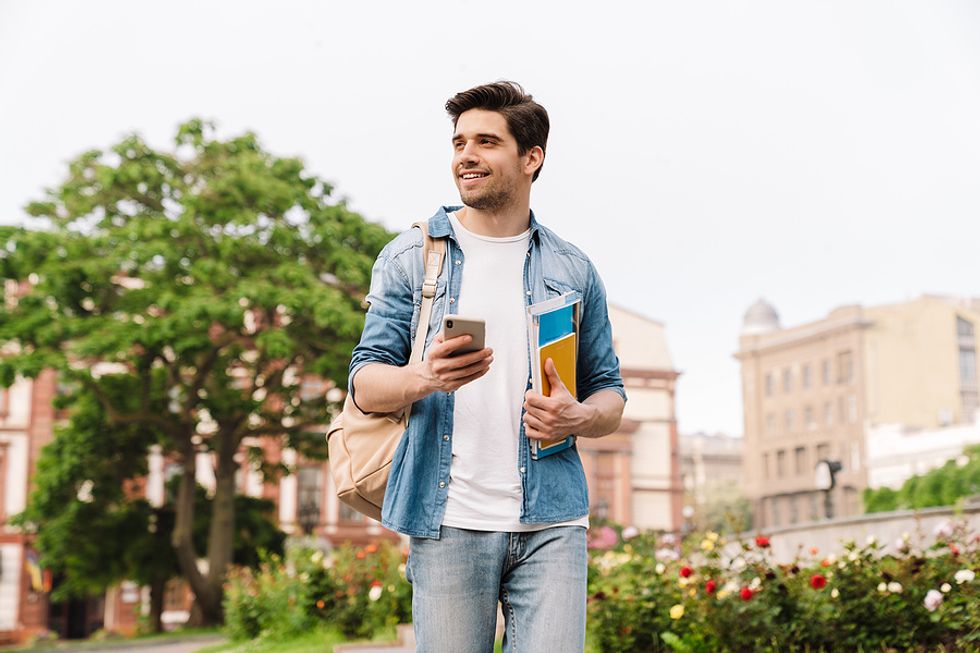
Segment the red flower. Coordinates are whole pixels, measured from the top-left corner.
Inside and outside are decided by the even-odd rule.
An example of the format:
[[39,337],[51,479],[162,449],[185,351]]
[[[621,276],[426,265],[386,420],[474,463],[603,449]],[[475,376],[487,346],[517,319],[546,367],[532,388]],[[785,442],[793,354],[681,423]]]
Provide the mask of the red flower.
[[356,559],[360,560],[364,559],[366,555],[364,551],[362,550],[358,550],[355,555]]
[[760,548],[768,548],[770,545],[770,540],[768,537],[761,535],[755,537],[756,546]]
[[810,584],[813,589],[818,590],[822,589],[826,586],[827,580],[825,576],[821,574],[813,574],[810,580]]
[[822,567],[828,567],[832,564],[831,563],[829,559],[825,558],[820,563]]
[[753,591],[747,587],[743,587],[740,592],[740,597],[743,601],[747,601],[751,599],[753,595]]
[[371,583],[371,587],[380,587],[383,585],[381,581],[377,580],[375,580]]
[[810,550],[810,554],[812,555],[816,555],[818,552],[818,548],[816,547],[811,547]]
[[953,557],[957,556],[960,552],[958,548],[955,544],[949,544],[948,546],[951,553]]
[[708,594],[713,594],[715,591],[717,586],[715,581],[709,579],[705,584],[705,589]]
[[693,570],[688,566],[683,566],[679,572],[680,576],[686,578],[692,576]]

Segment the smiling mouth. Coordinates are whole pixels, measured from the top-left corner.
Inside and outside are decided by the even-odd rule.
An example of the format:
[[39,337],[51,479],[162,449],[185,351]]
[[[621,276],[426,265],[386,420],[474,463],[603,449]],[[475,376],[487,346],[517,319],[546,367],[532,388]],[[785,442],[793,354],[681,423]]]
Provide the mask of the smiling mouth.
[[468,172],[460,174],[460,177],[464,180],[470,180],[483,178],[489,175],[487,173],[475,172]]

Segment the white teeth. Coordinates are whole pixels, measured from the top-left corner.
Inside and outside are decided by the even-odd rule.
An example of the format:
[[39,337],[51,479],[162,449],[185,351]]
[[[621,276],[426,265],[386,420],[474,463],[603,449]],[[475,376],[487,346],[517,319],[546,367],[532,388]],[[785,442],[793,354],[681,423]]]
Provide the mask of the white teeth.
[[463,180],[464,179],[471,179],[480,178],[486,175],[479,173],[466,173],[462,175]]

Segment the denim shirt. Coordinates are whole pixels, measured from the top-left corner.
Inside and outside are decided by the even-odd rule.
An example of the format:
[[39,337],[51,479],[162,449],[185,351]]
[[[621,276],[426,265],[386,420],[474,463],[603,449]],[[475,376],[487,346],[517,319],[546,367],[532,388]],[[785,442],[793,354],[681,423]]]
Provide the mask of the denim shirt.
[[[537,223],[532,212],[530,218],[530,238],[523,276],[526,304],[536,303],[570,291],[578,291],[582,298],[577,376],[577,395],[580,402],[601,389],[611,389],[626,398],[612,341],[604,286],[589,259],[580,250]],[[392,530],[417,537],[438,538],[449,491],[454,409],[454,393],[434,392],[413,404],[409,425],[394,454],[382,512],[382,524]],[[397,236],[380,252],[373,269],[364,329],[351,359],[350,381],[361,367],[372,362],[404,367],[408,363],[420,313],[424,273],[421,232],[413,228]],[[576,446],[533,461],[522,421],[518,462],[523,493],[520,520],[521,524],[550,524],[587,516],[589,507],[587,484]],[[447,214],[462,207],[442,207],[427,223],[432,238],[448,238],[445,261],[437,285],[426,342],[427,349],[440,330],[443,314],[454,314],[465,260]]]

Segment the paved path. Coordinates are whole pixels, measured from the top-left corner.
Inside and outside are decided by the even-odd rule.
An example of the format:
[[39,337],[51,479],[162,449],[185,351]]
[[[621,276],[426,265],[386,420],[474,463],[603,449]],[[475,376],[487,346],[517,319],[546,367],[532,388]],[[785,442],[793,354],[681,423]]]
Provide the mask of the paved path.
[[[107,642],[103,645],[78,647],[77,649],[64,649],[73,653],[194,653],[201,649],[215,644],[224,640],[220,635],[209,636],[189,637],[185,639],[141,642]],[[52,653],[58,653],[59,649],[37,649]]]

